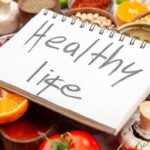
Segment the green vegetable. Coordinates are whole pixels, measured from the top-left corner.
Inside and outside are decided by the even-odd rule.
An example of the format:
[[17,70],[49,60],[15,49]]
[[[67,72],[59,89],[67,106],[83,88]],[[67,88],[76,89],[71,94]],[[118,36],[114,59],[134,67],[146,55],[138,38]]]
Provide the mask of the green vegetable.
[[128,0],[116,0],[116,3],[119,4],[124,3],[122,2],[130,1]]
[[68,2],[68,0],[60,0],[61,8],[67,8]]

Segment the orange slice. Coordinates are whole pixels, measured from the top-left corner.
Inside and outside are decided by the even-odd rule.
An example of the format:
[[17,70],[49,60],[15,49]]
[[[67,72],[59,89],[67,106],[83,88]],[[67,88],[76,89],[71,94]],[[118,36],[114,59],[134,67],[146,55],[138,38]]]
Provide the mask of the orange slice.
[[133,2],[128,1],[126,2],[125,2],[119,5],[117,9],[117,13],[116,11],[117,16],[119,19],[121,21],[125,23],[130,22],[137,17],[146,12],[148,12],[148,8],[144,5],[141,3],[135,1]]
[[24,115],[24,114],[27,110],[29,106],[29,100],[28,100],[25,98],[19,95],[15,94],[12,93],[5,90],[1,88],[0,89],[0,124],[10,123],[11,122],[15,121]]

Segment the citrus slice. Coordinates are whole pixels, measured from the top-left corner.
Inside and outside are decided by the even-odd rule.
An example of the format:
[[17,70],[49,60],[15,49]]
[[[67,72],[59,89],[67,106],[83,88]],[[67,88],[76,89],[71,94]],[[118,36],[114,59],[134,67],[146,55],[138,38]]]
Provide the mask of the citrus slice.
[[131,2],[132,1],[128,1],[123,3],[122,3],[118,6],[117,11],[116,13],[118,18],[119,18],[119,20],[125,23],[130,22],[137,17],[146,12],[148,12],[148,8],[144,5],[141,3],[135,1]]
[[116,0],[116,2],[118,5],[124,2],[128,1],[130,0]]
[[29,100],[28,100],[25,98],[19,95],[15,94],[12,93],[5,90],[1,88],[0,89],[0,124],[10,123],[17,120],[18,119],[24,115],[24,114],[27,110],[29,106]]

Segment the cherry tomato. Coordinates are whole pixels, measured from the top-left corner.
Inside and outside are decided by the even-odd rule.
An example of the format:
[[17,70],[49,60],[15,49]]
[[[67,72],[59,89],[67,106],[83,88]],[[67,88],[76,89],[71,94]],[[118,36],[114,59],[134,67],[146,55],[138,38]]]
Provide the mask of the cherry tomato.
[[[67,150],[101,150],[100,144],[97,141],[92,135],[84,131],[76,130],[72,131],[69,133],[71,134],[73,139],[71,144]],[[52,150],[50,142],[47,140],[45,140],[41,145],[39,149],[40,150]],[[50,141],[54,141],[55,140],[60,142],[61,140],[61,134],[58,134],[54,135],[50,137],[49,136]],[[67,135],[65,135],[66,141],[67,144],[69,141],[69,136]]]

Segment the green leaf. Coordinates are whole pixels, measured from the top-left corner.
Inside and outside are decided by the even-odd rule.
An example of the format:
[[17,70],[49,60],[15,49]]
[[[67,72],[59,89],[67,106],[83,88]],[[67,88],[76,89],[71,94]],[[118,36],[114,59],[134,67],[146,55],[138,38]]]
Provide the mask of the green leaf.
[[52,143],[52,150],[58,150],[58,148],[59,142],[54,140]]

